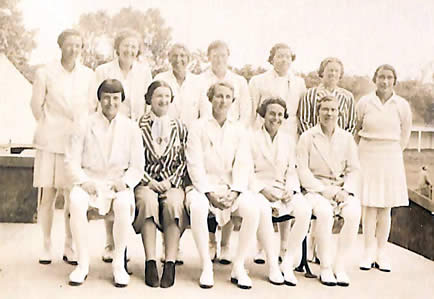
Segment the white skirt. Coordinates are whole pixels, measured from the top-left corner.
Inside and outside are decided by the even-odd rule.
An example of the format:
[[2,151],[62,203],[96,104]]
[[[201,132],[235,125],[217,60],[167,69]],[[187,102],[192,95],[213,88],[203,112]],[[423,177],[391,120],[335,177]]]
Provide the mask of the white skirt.
[[66,173],[64,161],[66,155],[40,150],[36,150],[34,162],[33,185],[35,187],[68,188],[68,181]]
[[394,141],[376,140],[372,140],[361,138],[359,145],[359,152],[361,168],[361,180],[360,200],[362,205],[368,207],[389,208],[401,206],[405,206],[409,204],[406,178],[402,150],[399,142]]

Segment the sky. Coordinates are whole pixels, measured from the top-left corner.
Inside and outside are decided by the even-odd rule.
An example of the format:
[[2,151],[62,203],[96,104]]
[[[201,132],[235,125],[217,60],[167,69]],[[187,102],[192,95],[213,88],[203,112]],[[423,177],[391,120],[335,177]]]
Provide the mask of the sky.
[[74,0],[21,0],[20,7],[23,13],[25,27],[38,31],[36,37],[37,47],[32,53],[30,63],[34,64],[45,63],[61,55],[56,43],[57,35],[64,29],[69,28],[78,23],[80,14],[104,10],[111,14],[118,12],[120,8],[129,6],[145,11],[149,8],[159,8],[162,16],[172,29],[172,41],[186,44],[191,50],[200,49],[205,50],[210,42],[217,39],[225,40],[231,49],[230,64],[238,68],[246,64],[269,68],[267,61],[270,48],[277,42],[288,43],[297,56],[292,68],[299,72],[308,72],[317,70],[322,59],[331,56],[338,57],[343,61],[346,73],[371,76],[378,65],[388,63],[396,67],[400,79],[418,78],[421,68],[434,61],[434,22],[432,15],[434,8],[433,0],[278,0],[129,0]]

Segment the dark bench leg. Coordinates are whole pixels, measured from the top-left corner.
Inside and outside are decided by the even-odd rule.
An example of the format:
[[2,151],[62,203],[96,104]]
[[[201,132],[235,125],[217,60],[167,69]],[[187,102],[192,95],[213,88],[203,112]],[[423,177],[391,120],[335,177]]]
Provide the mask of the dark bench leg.
[[127,248],[126,246],[124,253],[124,267],[126,271],[129,275],[132,275],[132,272],[129,271],[128,268],[127,250]]
[[304,270],[306,270],[305,277],[308,278],[317,278],[317,276],[311,272],[307,259],[307,237],[305,237],[302,243],[302,257],[300,265],[296,268],[295,267],[295,271],[300,272],[304,272]]

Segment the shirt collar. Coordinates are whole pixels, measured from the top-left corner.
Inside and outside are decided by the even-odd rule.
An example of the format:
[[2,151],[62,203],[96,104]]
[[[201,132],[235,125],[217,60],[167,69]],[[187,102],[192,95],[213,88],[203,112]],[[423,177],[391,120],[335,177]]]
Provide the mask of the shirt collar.
[[377,95],[375,90],[373,93],[373,97],[372,97],[376,104],[382,105],[381,106],[390,102],[391,103],[395,101],[396,101],[396,94],[394,90],[392,92],[392,96],[383,104],[378,96]]
[[[230,125],[235,121],[228,115],[226,120],[221,128],[225,128],[227,125],[228,124]],[[212,116],[212,115],[208,117],[208,122],[211,123],[216,126],[220,127],[220,126],[216,119]]]
[[328,93],[330,93],[330,94],[335,92],[341,89],[341,88],[337,86],[331,91],[330,91],[325,87],[323,83],[321,83],[318,85],[318,89],[320,89]]
[[119,111],[116,116],[113,118],[111,122],[110,122],[102,112],[102,110],[99,110],[95,113],[97,113],[99,121],[104,124],[105,127],[108,127],[115,124],[117,121],[118,117],[120,113]]
[[[320,135],[324,137],[327,137],[322,130],[320,123],[318,122],[312,129],[313,136],[314,135]],[[338,125],[336,125],[335,129],[332,136],[331,135],[332,139],[337,134],[339,134],[338,132],[340,129]]]
[[294,75],[291,71],[292,70],[288,70],[288,71],[284,76],[280,76],[275,70],[274,68],[270,70],[272,71],[271,72],[274,78],[285,78],[289,81],[291,81],[293,79]]
[[70,72],[64,68],[61,62],[61,59],[57,60],[56,59],[56,63],[58,67],[61,71],[62,72],[68,74],[72,74],[77,72],[79,68],[79,65],[80,63],[78,59],[76,59],[75,65],[72,71]]
[[149,117],[151,121],[156,121],[154,120],[158,119],[162,121],[165,121],[169,119],[168,114],[167,114],[163,116],[159,117],[151,110],[149,114]]

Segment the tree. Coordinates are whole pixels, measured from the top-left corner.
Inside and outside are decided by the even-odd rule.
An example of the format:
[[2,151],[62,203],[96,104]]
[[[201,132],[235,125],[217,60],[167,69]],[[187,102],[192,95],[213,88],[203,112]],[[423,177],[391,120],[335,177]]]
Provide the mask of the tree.
[[85,47],[83,53],[83,59],[84,63],[93,69],[100,64],[113,57],[98,57],[97,44],[103,39],[109,40],[112,44],[116,33],[123,29],[128,28],[136,30],[142,34],[144,38],[144,57],[148,62],[153,70],[161,69],[167,67],[167,55],[168,49],[171,39],[171,28],[167,26],[165,20],[162,18],[158,9],[148,9],[144,14],[142,11],[130,7],[123,8],[116,14],[112,16],[108,15],[106,11],[98,11],[94,13],[88,13],[81,16],[77,27],[82,32],[85,39]]
[[30,81],[32,81],[32,76],[33,72],[31,67],[28,64],[28,60],[31,52],[36,46],[34,39],[35,31],[28,31],[24,26],[22,20],[22,14],[17,7],[19,0],[0,0],[0,53],[4,53],[19,71]]
[[252,77],[259,74],[263,73],[267,70],[262,67],[257,67],[255,70],[252,65],[248,64],[239,69],[235,67],[234,72],[242,76],[249,82]]

